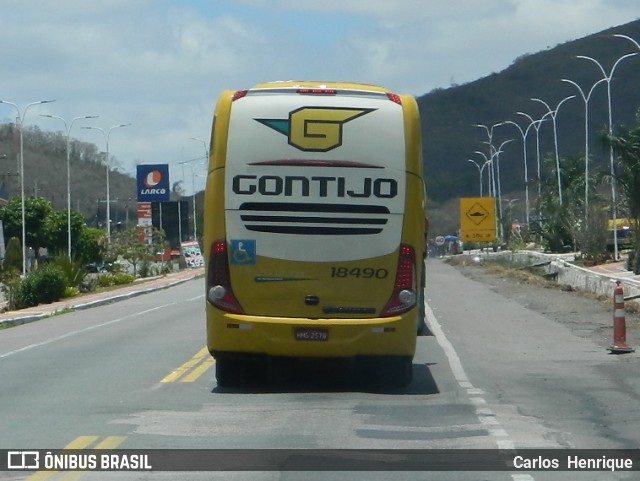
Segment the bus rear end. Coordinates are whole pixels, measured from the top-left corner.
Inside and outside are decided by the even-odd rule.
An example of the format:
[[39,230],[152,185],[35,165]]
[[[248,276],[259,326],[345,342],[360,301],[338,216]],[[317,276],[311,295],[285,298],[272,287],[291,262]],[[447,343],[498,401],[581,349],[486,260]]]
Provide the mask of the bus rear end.
[[379,361],[396,385],[410,382],[418,321],[418,303],[423,302],[421,281],[424,238],[424,190],[421,172],[418,113],[413,98],[396,96],[380,88],[352,84],[276,83],[221,95],[216,113],[205,202],[205,248],[207,252],[207,326],[209,351],[216,359],[216,374],[219,385],[233,385],[248,375],[264,372],[265,361],[272,357],[361,359],[369,363]]

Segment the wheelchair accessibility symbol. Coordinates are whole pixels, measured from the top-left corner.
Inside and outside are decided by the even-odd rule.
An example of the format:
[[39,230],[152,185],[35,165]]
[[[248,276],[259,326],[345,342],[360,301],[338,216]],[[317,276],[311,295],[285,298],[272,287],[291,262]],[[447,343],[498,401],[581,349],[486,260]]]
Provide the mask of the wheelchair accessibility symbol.
[[256,245],[256,240],[231,240],[231,248],[230,265],[255,265]]

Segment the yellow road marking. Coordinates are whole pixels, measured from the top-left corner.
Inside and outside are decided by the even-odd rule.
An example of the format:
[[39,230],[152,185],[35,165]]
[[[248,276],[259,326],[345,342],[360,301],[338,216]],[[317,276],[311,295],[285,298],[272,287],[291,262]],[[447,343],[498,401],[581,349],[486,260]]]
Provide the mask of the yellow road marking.
[[[106,450],[115,448],[123,442],[127,438],[122,436],[108,436],[103,440],[98,443],[93,449],[102,449]],[[77,481],[87,473],[84,471],[74,471],[67,474],[57,481]]]
[[[193,382],[198,378],[208,369],[213,365],[213,359],[205,359],[209,354],[207,346],[199,351],[190,359],[181,366],[163,378],[160,382],[163,383],[169,383],[178,381],[183,382]],[[192,371],[189,374],[185,375],[188,371]]]
[[102,441],[96,445],[94,449],[114,449],[122,443],[126,438],[125,436],[108,436]]
[[[81,450],[86,448],[96,442],[100,438],[97,436],[79,436],[64,447],[63,449],[74,450]],[[124,441],[125,437],[117,436],[109,436],[96,445],[95,449],[113,449]],[[27,481],[43,481],[56,475],[60,471],[39,471],[27,478]],[[61,478],[61,480],[69,481],[78,479],[85,474],[85,472],[79,471],[74,471]]]
[[193,382],[203,374],[214,364],[215,360],[210,357],[209,359],[205,359],[200,365],[195,368],[188,374],[183,377],[179,382]]

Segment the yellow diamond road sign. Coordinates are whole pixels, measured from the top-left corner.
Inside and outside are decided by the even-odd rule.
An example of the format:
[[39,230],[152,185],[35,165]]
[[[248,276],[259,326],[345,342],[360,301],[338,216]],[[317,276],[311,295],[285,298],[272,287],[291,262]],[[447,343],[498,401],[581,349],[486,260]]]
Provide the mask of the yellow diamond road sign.
[[481,197],[477,198],[460,198],[460,221],[461,239],[466,242],[493,242],[496,240],[495,221],[495,198],[491,197]]

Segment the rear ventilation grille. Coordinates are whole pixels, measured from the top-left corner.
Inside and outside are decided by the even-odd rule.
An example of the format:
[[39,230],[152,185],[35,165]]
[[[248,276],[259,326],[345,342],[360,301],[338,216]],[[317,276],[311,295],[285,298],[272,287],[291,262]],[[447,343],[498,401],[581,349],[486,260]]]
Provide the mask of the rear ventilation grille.
[[248,202],[240,205],[241,218],[246,229],[252,231],[285,234],[312,235],[361,235],[380,234],[387,223],[390,212],[385,206],[354,205],[350,204],[280,203],[268,203]]

